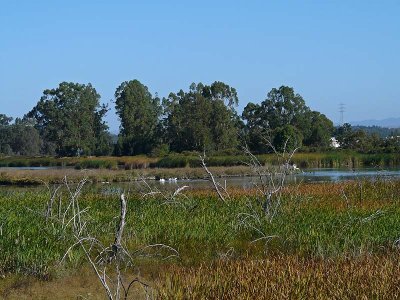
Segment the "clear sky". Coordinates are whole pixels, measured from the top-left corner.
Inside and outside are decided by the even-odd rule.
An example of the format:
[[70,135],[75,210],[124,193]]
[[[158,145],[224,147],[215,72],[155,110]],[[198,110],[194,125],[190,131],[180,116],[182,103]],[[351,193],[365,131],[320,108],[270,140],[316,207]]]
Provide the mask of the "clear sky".
[[[400,117],[400,1],[257,1],[173,1],[124,1],[0,0],[0,112],[13,117],[21,117],[35,105],[46,88],[55,88],[62,80],[92,84],[102,96],[102,102],[111,104],[116,87],[125,80],[138,79],[161,97],[182,89],[188,89],[191,82],[211,83],[216,80],[223,81],[237,89],[240,101],[239,113],[248,102],[262,102],[271,88],[286,85],[292,86],[305,99],[308,106],[325,114],[335,122],[339,121],[339,102],[346,104],[345,121]],[[119,123],[113,109],[107,116],[111,131],[117,132]]]

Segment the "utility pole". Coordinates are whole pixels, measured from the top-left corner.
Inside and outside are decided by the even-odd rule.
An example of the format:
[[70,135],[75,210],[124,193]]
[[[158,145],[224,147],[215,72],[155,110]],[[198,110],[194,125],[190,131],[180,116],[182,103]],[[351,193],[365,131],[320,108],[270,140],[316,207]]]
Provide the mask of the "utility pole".
[[344,123],[344,116],[345,108],[345,104],[341,103],[339,105],[340,118],[340,122],[342,126]]

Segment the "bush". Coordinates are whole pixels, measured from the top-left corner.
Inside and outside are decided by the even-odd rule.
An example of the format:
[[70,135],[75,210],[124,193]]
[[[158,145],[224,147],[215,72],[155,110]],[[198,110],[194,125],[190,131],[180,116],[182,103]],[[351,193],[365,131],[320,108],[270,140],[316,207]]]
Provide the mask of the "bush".
[[119,166],[117,166],[117,162],[112,160],[85,160],[75,164],[75,169],[115,169]]
[[187,166],[188,166],[188,157],[175,155],[173,156],[171,156],[165,157],[161,159],[153,165],[154,167],[163,168],[183,168]]

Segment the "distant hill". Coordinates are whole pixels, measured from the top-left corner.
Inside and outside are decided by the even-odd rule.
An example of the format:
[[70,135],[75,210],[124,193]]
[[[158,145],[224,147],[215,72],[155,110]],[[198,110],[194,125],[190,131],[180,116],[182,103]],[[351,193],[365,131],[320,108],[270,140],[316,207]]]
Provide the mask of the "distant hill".
[[385,138],[391,136],[400,136],[400,128],[391,128],[375,126],[360,126],[356,125],[351,127],[355,130],[362,130],[369,134],[376,134],[380,136],[381,138]]
[[349,123],[353,126],[376,126],[388,128],[400,128],[400,118],[386,118],[388,119],[376,120],[371,120],[355,121]]

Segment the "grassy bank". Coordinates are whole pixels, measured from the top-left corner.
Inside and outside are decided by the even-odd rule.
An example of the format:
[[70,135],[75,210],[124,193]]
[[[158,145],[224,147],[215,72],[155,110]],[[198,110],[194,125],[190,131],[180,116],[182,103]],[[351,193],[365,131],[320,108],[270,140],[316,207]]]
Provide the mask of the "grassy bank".
[[[139,181],[143,178],[150,180],[162,178],[197,179],[202,179],[207,178],[206,172],[201,168],[153,168],[128,170],[90,169],[57,169],[35,170],[18,170],[0,169],[0,185],[42,185],[46,183],[53,184],[58,184],[63,183],[66,175],[69,182],[78,183],[83,177],[87,177],[91,183],[114,182],[124,182]],[[244,166],[233,166],[231,167],[210,167],[210,169],[216,177],[237,176],[247,176],[252,174],[251,168]]]
[[[394,242],[399,238],[400,218],[400,181],[358,181],[335,184],[313,184],[286,187],[281,208],[272,222],[264,218],[243,220],[242,216],[262,210],[252,191],[237,189],[231,191],[233,199],[225,205],[209,190],[192,190],[174,201],[157,194],[145,197],[133,188],[127,188],[128,208],[127,223],[124,236],[127,249],[132,253],[148,245],[162,243],[178,250],[179,256],[161,264],[158,258],[135,257],[136,264],[145,270],[153,270],[144,277],[158,292],[159,298],[182,299],[216,298],[229,299],[237,295],[241,298],[253,299],[276,290],[276,300],[284,296],[302,298],[332,298],[336,294],[339,298],[370,297],[379,294],[384,298],[398,293],[398,276],[390,276],[398,264],[398,250]],[[33,191],[7,188],[0,191],[0,222],[1,228],[0,251],[0,273],[7,278],[20,274],[46,280],[50,285],[59,278],[73,273],[86,265],[83,253],[77,249],[70,254],[64,264],[60,268],[59,261],[73,241],[58,223],[47,220],[42,216],[51,194],[45,189]],[[91,216],[87,224],[89,231],[105,244],[111,244],[116,226],[119,207],[119,191],[94,191],[88,186],[81,195],[79,204],[82,209],[88,208]],[[59,192],[63,200],[68,194],[64,186]],[[54,216],[60,212],[57,199],[54,205]],[[368,292],[362,287],[367,285],[373,287]],[[272,237],[259,239],[264,235]],[[347,287],[341,286],[346,281]]]
[[[120,157],[66,157],[62,158],[46,157],[0,157],[0,167],[72,167],[78,169],[123,169],[127,170],[153,168],[195,168],[200,166],[199,156],[193,152],[185,154],[171,154],[165,157],[160,158],[156,158],[144,156]],[[387,154],[383,153],[377,154],[363,154],[347,151],[332,151],[334,152],[316,153],[296,153],[293,158],[293,162],[302,168],[339,167],[377,167],[400,166],[400,154],[396,153]],[[208,166],[222,167],[239,166],[245,165],[250,159],[244,155],[228,155],[226,156],[212,156],[208,157],[207,162]],[[261,163],[273,165],[279,163],[276,155],[272,154],[257,155]]]
[[53,157],[30,157],[15,156],[11,157],[0,157],[0,167],[72,167],[78,169],[136,169],[149,168],[151,164],[157,163],[158,159],[145,156],[115,157],[108,156],[106,157],[63,157],[59,158]]

